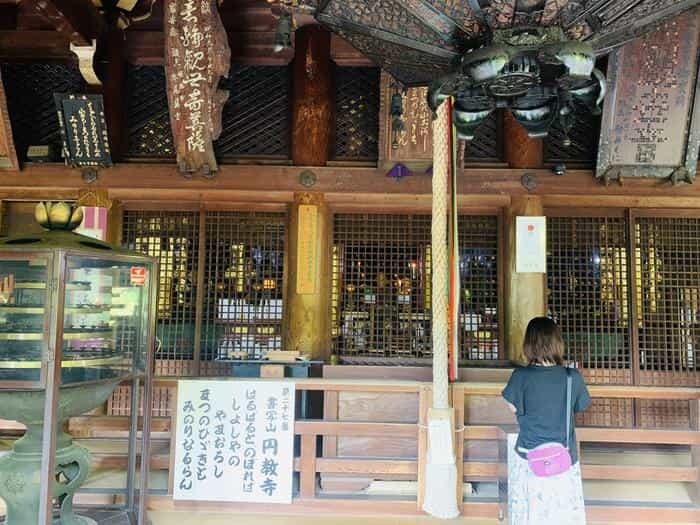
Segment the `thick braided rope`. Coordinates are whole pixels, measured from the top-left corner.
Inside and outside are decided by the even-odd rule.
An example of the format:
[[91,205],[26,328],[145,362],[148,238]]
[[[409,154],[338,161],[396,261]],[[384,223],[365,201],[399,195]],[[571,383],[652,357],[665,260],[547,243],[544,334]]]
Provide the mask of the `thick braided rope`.
[[443,102],[437,110],[437,117],[433,122],[433,156],[431,241],[432,247],[432,334],[433,368],[433,408],[449,408],[448,395],[449,384],[448,377],[448,262],[447,235],[447,187],[450,159],[450,129],[449,118],[450,104]]

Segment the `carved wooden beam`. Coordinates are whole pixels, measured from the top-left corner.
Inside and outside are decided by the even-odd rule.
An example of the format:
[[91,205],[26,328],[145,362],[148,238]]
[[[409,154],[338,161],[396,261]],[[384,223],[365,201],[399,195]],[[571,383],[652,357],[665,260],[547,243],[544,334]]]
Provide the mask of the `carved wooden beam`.
[[73,61],[77,58],[69,50],[69,41],[65,36],[54,31],[30,30],[0,30],[0,60],[12,61],[17,60],[26,60],[47,59],[53,61]]
[[13,139],[10,121],[5,95],[4,86],[0,76],[0,170],[19,170],[19,165]]
[[230,65],[230,51],[227,35],[218,12],[217,0],[164,0],[165,61],[166,83],[172,131],[176,147],[178,167],[181,173],[187,176],[200,171],[206,176],[211,176],[218,170],[214,153],[213,142],[220,135],[222,110],[229,93],[218,89],[219,78],[228,76]]
[[27,4],[33,8],[35,12],[44,18],[60,33],[67,37],[72,44],[80,46],[90,46],[100,33],[102,26],[102,17],[97,9],[90,1],[84,0],[28,0]]

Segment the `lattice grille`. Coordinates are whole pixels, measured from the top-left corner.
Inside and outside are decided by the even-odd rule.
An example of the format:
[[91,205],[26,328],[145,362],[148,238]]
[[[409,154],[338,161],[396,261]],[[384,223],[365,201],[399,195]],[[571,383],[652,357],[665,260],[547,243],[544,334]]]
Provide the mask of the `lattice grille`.
[[638,310],[637,317],[640,351],[640,364],[642,372],[642,381],[647,384],[700,385],[700,351],[698,347],[700,341],[700,218],[676,218],[642,217],[636,221],[636,279]]
[[376,160],[378,156],[378,151],[380,80],[380,73],[378,68],[354,67],[335,67],[335,96],[336,110],[334,158],[339,159],[363,159]]
[[253,66],[232,66],[230,78],[222,81],[222,89],[229,90],[229,98],[224,106],[222,117],[222,134],[215,144],[216,155],[223,157],[250,156],[267,156],[280,157],[285,159],[289,157],[290,131],[290,79],[288,67]]
[[164,70],[162,66],[131,66],[127,73],[127,90],[128,156],[135,157],[168,158],[175,158],[175,150],[170,122]]
[[[248,156],[289,158],[290,83],[288,67],[244,66],[232,66],[230,78],[222,82],[222,89],[229,90],[229,98],[224,106],[222,117],[222,133],[214,145],[217,156],[222,158]],[[129,97],[127,116],[129,135],[128,155],[134,157],[175,158],[175,151],[169,117],[164,70],[162,66],[135,66],[129,69],[127,81]]]
[[157,258],[160,263],[156,334],[161,343],[161,348],[156,358],[162,360],[159,372],[163,375],[184,375],[191,372],[188,367],[188,363],[178,363],[177,360],[189,360],[193,358],[195,326],[196,278],[198,253],[199,214],[195,212],[144,211],[125,211],[123,223],[123,243],[126,247]]
[[481,359],[498,359],[500,355],[498,313],[498,218],[494,216],[460,216],[459,221],[460,281],[460,340],[461,360]]
[[205,292],[202,333],[203,337],[201,355],[203,360],[238,358],[261,358],[269,350],[282,350],[282,333],[284,278],[284,264],[286,215],[282,213],[228,212],[207,212],[206,217],[206,265],[204,269]]
[[5,87],[12,128],[18,156],[25,161],[28,145],[50,145],[55,158],[60,158],[62,143],[54,98],[54,93],[80,92],[84,91],[84,82],[76,65],[54,64],[14,64],[2,64],[2,79]]
[[584,108],[578,107],[574,114],[575,122],[568,135],[572,143],[568,146],[564,146],[565,134],[556,119],[547,136],[544,142],[544,161],[550,163],[564,162],[591,166],[595,165],[600,131],[600,116],[593,115]]
[[623,218],[605,217],[553,217],[548,219],[548,265],[549,308],[551,315],[559,322],[564,335],[568,357],[586,369],[589,381],[598,382],[631,383],[631,359],[628,322],[630,313],[628,290],[629,272],[628,268],[626,222]]
[[[340,214],[335,216],[333,253],[332,332],[335,353],[347,359],[366,358],[419,360],[431,356],[431,277],[430,272],[431,250],[430,215],[400,215]],[[462,359],[497,359],[499,355],[497,279],[498,221],[496,217],[462,216],[459,220],[460,235],[461,311],[460,347]]]
[[467,143],[465,149],[465,163],[499,162],[503,160],[502,125],[502,114],[498,111],[494,111],[490,115],[476,130],[473,140]]
[[430,320],[430,216],[418,215],[402,215],[338,214],[334,221],[333,280],[334,302],[332,316],[334,350],[340,356],[401,357],[414,358],[431,356]]

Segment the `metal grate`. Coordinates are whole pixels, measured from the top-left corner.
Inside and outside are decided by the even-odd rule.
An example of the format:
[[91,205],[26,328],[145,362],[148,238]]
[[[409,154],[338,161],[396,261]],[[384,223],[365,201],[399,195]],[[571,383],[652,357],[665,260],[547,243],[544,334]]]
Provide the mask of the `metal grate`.
[[461,216],[459,220],[460,284],[460,359],[465,360],[494,360],[500,358],[498,305],[498,216]]
[[282,351],[282,334],[286,213],[228,212],[207,212],[206,217],[206,264],[204,270],[205,285],[201,355],[203,360],[239,358],[261,358],[268,350]]
[[5,87],[13,134],[18,155],[21,160],[26,160],[27,148],[33,145],[50,145],[54,159],[60,158],[62,143],[53,93],[78,93],[84,91],[84,81],[76,65],[29,63],[2,64],[2,80]]
[[568,359],[575,361],[583,368],[589,381],[599,383],[630,383],[632,379],[631,371],[632,367],[628,324],[630,312],[628,292],[628,239],[626,221],[623,217],[549,217],[547,233],[548,255],[547,266],[549,313],[561,326],[565,339]]
[[130,66],[127,72],[127,102],[128,146],[127,154],[131,157],[175,158],[175,150],[170,122],[164,70],[162,66]]
[[222,81],[221,89],[229,90],[229,97],[224,107],[222,117],[222,132],[220,138],[214,143],[217,156],[222,157],[256,156],[275,157],[286,159],[290,157],[290,76],[288,67],[272,66],[244,66],[232,65],[230,77]]
[[544,162],[549,163],[568,163],[589,166],[594,166],[596,162],[601,117],[593,115],[587,109],[577,106],[574,116],[574,124],[569,133],[571,143],[568,147],[564,144],[566,136],[557,119],[550,129],[548,136],[544,141]]
[[641,378],[643,384],[700,386],[700,350],[698,346],[700,342],[700,218],[639,217],[636,221],[636,273],[635,280],[638,308],[636,319],[639,339]]
[[125,211],[123,222],[123,243],[126,247],[157,258],[160,261],[156,335],[162,345],[156,357],[159,361],[158,375],[187,375],[193,372],[190,367],[193,357],[195,330],[196,278],[198,254],[199,213],[192,212],[149,211]]
[[334,159],[350,159],[377,160],[378,154],[380,79],[380,70],[376,68],[364,67],[335,67],[335,134]]
[[465,163],[503,162],[504,158],[503,151],[502,128],[502,113],[499,111],[494,111],[489,116],[477,129],[473,140],[467,143],[465,149]]
[[[427,215],[340,214],[335,216],[334,231],[331,314],[334,352],[346,360],[378,364],[385,360],[421,361],[431,356],[431,274],[431,217]],[[495,359],[499,358],[498,315],[498,218],[486,216],[461,216],[459,220],[460,237],[461,305],[460,355],[461,359]]]

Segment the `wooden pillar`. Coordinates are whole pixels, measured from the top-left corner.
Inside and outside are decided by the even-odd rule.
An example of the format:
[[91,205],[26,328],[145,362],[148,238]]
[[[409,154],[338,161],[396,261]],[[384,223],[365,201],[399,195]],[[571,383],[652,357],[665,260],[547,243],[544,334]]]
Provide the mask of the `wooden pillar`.
[[333,123],[333,101],[332,74],[330,50],[330,32],[319,26],[309,25],[302,28],[295,33],[295,55],[293,64],[292,160],[295,165],[308,166],[325,166],[329,158]]
[[504,128],[504,145],[505,159],[508,163],[510,168],[525,169],[534,169],[543,167],[543,143],[542,139],[534,139],[529,137],[525,128],[517,122],[510,112],[506,110],[504,114],[503,124]]
[[103,85],[98,87],[98,92],[103,95],[105,118],[107,126],[111,157],[113,161],[120,162],[125,152],[126,134],[125,126],[124,109],[126,74],[126,60],[124,54],[126,43],[124,32],[116,26],[116,21],[112,21],[105,29],[99,40],[96,61],[97,73]]
[[314,359],[327,359],[330,355],[330,306],[331,268],[327,263],[330,259],[330,212],[320,193],[302,193],[296,194],[290,213],[288,236],[288,266],[285,347],[286,351],[298,351]]
[[512,198],[511,204],[506,213],[505,228],[506,249],[505,274],[505,341],[508,358],[513,362],[525,363],[524,356],[522,352],[522,342],[527,325],[531,318],[546,314],[545,287],[545,274],[533,273],[516,273],[516,216],[541,216],[543,212],[542,202],[539,196],[517,196]]
[[[689,401],[690,415],[690,428],[697,433],[700,433],[700,399],[692,399]],[[693,484],[691,481],[691,498],[696,506],[700,506],[700,474]],[[700,445],[696,440],[695,444],[691,445],[691,457],[692,465],[698,469],[700,469]]]

